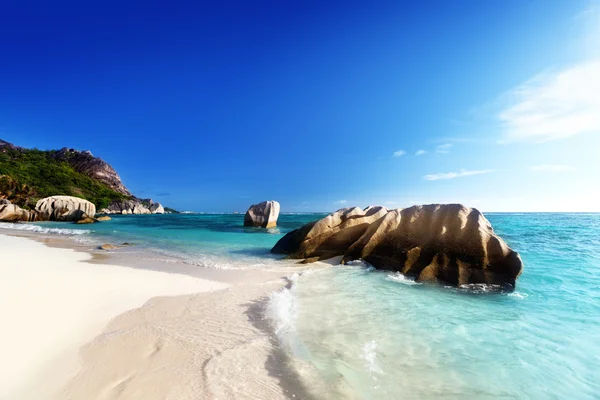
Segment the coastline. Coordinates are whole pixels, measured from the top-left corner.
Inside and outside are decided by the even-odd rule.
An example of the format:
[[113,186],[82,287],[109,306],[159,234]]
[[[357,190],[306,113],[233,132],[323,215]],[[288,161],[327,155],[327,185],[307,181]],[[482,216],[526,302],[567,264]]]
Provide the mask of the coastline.
[[[59,238],[32,232],[7,232],[2,230],[0,236],[5,261],[2,288],[7,328],[0,336],[4,357],[0,367],[7,383],[0,391],[0,397],[27,399],[88,399],[92,395],[102,399],[125,398],[131,399],[194,398],[310,398],[298,376],[286,366],[287,358],[264,315],[268,296],[286,286],[285,276],[293,271],[279,269],[257,270],[219,270],[179,264],[137,262],[133,259],[127,260],[110,253],[95,252],[66,238]],[[11,310],[13,304],[19,304],[18,310]]]

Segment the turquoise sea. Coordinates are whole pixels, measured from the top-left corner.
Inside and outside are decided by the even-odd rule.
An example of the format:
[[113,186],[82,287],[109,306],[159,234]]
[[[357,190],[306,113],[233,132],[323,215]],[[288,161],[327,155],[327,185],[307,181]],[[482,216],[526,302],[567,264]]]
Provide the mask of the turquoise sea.
[[323,216],[319,214],[282,214],[277,229],[264,230],[242,227],[243,215],[223,214],[194,214],[114,217],[112,221],[86,226],[46,223],[12,226],[2,225],[0,229],[24,229],[71,236],[73,240],[89,244],[130,242],[136,244],[126,250],[151,258],[182,261],[200,268],[265,268],[289,264],[293,286],[272,295],[266,315],[272,321],[282,345],[288,350],[294,366],[316,398],[408,399],[600,399],[600,214],[487,213],[487,217],[498,234],[523,257],[525,268],[513,293],[487,293],[484,287],[476,291],[417,284],[400,275],[375,270],[364,264],[318,268],[299,274],[293,264],[269,254],[269,249],[288,231]]

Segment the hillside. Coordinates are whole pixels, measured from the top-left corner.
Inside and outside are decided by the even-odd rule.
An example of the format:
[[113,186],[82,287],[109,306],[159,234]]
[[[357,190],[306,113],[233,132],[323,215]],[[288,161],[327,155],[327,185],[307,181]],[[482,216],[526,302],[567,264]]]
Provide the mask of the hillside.
[[121,182],[119,177],[112,167],[99,158],[95,157],[89,152],[83,152],[65,148],[61,150],[44,151],[19,147],[0,139],[0,199],[4,198],[24,208],[33,209],[38,199],[54,195],[67,195],[81,197],[94,203],[98,209],[106,208],[111,202],[129,199],[135,199]]

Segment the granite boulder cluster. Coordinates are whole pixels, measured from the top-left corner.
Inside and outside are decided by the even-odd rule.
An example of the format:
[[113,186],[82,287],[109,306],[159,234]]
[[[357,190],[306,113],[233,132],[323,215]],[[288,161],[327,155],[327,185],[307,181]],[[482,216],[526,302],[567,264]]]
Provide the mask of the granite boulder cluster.
[[166,209],[158,202],[154,202],[150,199],[141,199],[133,198],[131,199],[123,200],[111,202],[108,207],[104,208],[99,211],[100,214],[121,214],[125,215],[130,214],[164,214]]
[[96,206],[92,203],[83,199],[71,196],[51,196],[38,201],[34,210],[25,210],[5,200],[0,205],[0,221],[5,222],[22,222],[45,221],[66,221],[77,222],[82,221],[95,222]]

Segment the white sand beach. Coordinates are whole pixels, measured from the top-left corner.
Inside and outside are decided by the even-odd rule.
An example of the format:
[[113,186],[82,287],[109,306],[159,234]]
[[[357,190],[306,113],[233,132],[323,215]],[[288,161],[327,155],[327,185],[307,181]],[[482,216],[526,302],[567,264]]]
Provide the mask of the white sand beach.
[[179,274],[87,262],[92,255],[63,248],[53,248],[31,239],[0,234],[2,257],[0,286],[2,326],[0,333],[0,399],[177,399],[220,398],[287,398],[282,381],[286,372],[273,373],[279,366],[270,336],[262,326],[258,301],[286,283],[269,275],[265,281],[246,285],[235,285]]

